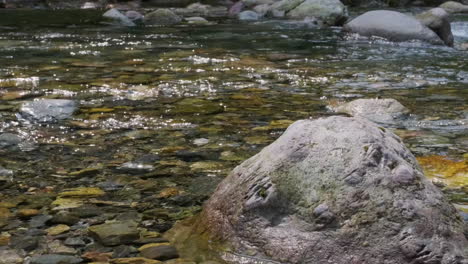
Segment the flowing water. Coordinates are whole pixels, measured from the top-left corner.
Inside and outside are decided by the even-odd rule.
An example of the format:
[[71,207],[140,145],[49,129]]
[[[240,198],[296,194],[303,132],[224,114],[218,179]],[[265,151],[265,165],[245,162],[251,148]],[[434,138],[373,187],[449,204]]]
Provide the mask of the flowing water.
[[[67,188],[80,187],[99,187],[107,193],[94,203],[106,213],[142,213],[145,226],[162,232],[171,227],[174,221],[196,213],[218,183],[232,168],[276,139],[293,120],[333,115],[328,106],[359,98],[394,98],[410,109],[412,122],[403,123],[394,129],[418,158],[440,156],[461,166],[462,180],[445,188],[449,198],[462,209],[468,205],[466,165],[468,144],[468,89],[468,52],[460,49],[468,40],[468,18],[460,16],[452,23],[457,49],[414,43],[392,43],[377,39],[370,41],[344,35],[339,28],[316,29],[306,23],[273,21],[244,24],[233,21],[226,21],[211,25],[184,25],[171,27],[122,28],[99,25],[63,25],[40,23],[17,25],[3,21],[0,31],[0,134],[10,133],[21,137],[21,143],[0,145],[0,166],[13,172],[11,179],[2,185],[0,200],[8,200],[26,196],[46,200],[37,207],[49,213],[56,194]],[[74,99],[80,106],[71,118],[55,123],[41,124],[27,121],[17,114],[22,103],[37,98]],[[6,227],[11,230],[25,224],[20,221]]]

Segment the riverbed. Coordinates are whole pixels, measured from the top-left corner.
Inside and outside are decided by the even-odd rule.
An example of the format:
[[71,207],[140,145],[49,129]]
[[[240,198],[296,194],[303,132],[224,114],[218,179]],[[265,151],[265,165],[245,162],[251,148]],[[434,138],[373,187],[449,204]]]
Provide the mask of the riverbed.
[[[71,22],[66,24],[25,22],[15,25],[9,16],[2,16],[0,31],[0,134],[15,135],[21,140],[13,144],[7,139],[0,140],[0,167],[9,171],[0,183],[0,203],[12,214],[0,227],[6,237],[31,228],[31,219],[14,216],[19,209],[38,209],[37,217],[54,214],[61,210],[73,210],[83,206],[100,212],[93,216],[80,215],[81,221],[71,228],[77,234],[84,233],[89,225],[113,219],[134,219],[147,230],[162,233],[171,228],[174,222],[196,214],[217,185],[234,167],[272,142],[295,120],[334,115],[331,106],[359,98],[395,98],[410,110],[410,121],[391,127],[422,162],[423,166],[461,211],[468,210],[467,152],[468,148],[468,51],[462,49],[468,42],[468,16],[455,16],[452,24],[456,48],[436,46],[416,42],[394,43],[379,39],[362,39],[347,35],[339,28],[317,29],[311,24],[277,20],[242,23],[232,20],[216,21],[209,25],[181,25],[169,27],[147,27],[125,28],[91,23],[92,18],[80,23]],[[71,118],[53,123],[32,122],[18,114],[21,104],[37,98],[72,99],[79,106]],[[61,193],[71,188],[97,188],[105,193],[94,196],[78,196],[79,204],[59,200]],[[76,248],[76,256],[85,251],[85,246]]]

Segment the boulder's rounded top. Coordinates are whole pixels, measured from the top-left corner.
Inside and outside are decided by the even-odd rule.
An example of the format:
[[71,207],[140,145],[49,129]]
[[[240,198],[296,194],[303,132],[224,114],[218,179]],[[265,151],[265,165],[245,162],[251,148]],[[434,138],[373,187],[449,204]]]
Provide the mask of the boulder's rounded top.
[[397,136],[390,131],[360,117],[333,116],[314,120],[302,120],[294,123],[273,143],[234,169],[230,175],[222,181],[213,195],[205,205],[198,224],[215,240],[228,242],[235,251],[255,252],[260,257],[269,257],[277,261],[289,263],[320,263],[327,260],[336,263],[410,263],[416,260],[428,263],[437,259],[466,259],[467,240],[463,235],[463,224],[453,207],[444,198],[441,192],[425,178],[414,157]]

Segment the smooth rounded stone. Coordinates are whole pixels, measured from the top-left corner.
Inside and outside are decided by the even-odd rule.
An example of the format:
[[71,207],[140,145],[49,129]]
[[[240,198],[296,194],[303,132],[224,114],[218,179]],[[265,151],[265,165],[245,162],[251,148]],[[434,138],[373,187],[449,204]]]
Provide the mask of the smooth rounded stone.
[[268,12],[268,15],[273,17],[280,18],[284,17],[286,13],[295,8],[299,5],[305,1],[303,0],[280,0],[271,5],[271,6]]
[[137,25],[126,16],[116,9],[114,8],[112,8],[104,13],[103,16],[105,18],[109,19],[113,25],[118,25],[122,26],[133,27]]
[[199,138],[194,140],[193,139],[193,144],[197,146],[200,146],[205,145],[209,143],[209,139],[203,138]]
[[64,245],[69,246],[78,247],[82,247],[86,245],[86,243],[82,238],[78,237],[69,237],[64,241]]
[[138,251],[135,247],[124,245],[119,245],[113,249],[112,258],[123,258],[128,257],[132,254],[134,253],[138,253]]
[[357,33],[362,36],[369,37],[375,36],[385,38],[391,41],[408,41],[417,40],[439,45],[444,45],[443,41],[437,36],[438,35],[415,18],[399,12],[383,10],[376,10],[367,12],[355,18],[351,21],[344,25],[343,29],[348,32]]
[[99,241],[106,246],[112,246],[130,243],[138,239],[139,237],[139,231],[137,227],[137,223],[133,221],[117,221],[113,222],[109,222],[104,224],[92,226],[88,228],[90,235]]
[[26,235],[19,235],[17,236],[13,236],[10,241],[10,247],[17,249],[21,249],[27,251],[31,251],[37,248],[38,246],[39,241],[39,237]]
[[259,14],[259,15],[263,17],[267,15],[270,9],[270,5],[268,4],[264,4],[262,5],[258,5],[254,7],[253,8],[252,10]]
[[130,10],[125,13],[125,16],[131,20],[133,22],[137,24],[142,24],[143,22],[144,16],[140,13],[136,11]]
[[[4,168],[0,166],[0,183],[8,182],[12,181],[13,177],[14,174],[12,170],[9,170]],[[0,143],[1,145],[1,141]]]
[[456,13],[468,13],[468,5],[465,5],[461,3],[453,1],[448,1],[438,6],[446,11],[451,14]]
[[2,249],[0,249],[0,264],[22,264],[23,262],[23,257],[20,256],[16,250]]
[[19,209],[16,213],[16,215],[20,218],[26,219],[40,214],[40,211],[36,209]]
[[209,24],[210,22],[204,18],[202,17],[187,17],[189,18],[184,18],[186,22],[187,21],[190,24]]
[[143,246],[139,248],[140,254],[143,257],[151,259],[164,260],[174,259],[179,257],[179,255],[175,247],[166,243],[155,243],[153,244],[148,244]]
[[[464,224],[453,205],[444,197],[443,193],[424,176],[415,158],[396,135],[363,118],[333,116],[314,120],[302,120],[294,123],[273,143],[234,169],[218,186],[215,192],[205,204],[199,217],[192,220],[192,227],[180,223],[166,234],[183,254],[193,252],[194,243],[203,251],[210,247],[230,249],[237,256],[256,256],[249,261],[260,258],[289,263],[385,263],[390,264],[413,263],[465,263],[468,256],[468,242],[463,233]],[[221,257],[230,258],[228,252]]]
[[40,99],[38,100],[30,101],[25,103],[21,106],[20,113],[21,117],[29,120],[41,122],[52,122],[65,119],[70,118],[77,108],[76,104],[73,100],[59,99]]
[[402,120],[410,111],[395,99],[358,99],[336,107],[335,106],[334,110],[339,113],[346,113],[352,116],[362,117],[370,120],[377,123],[388,124],[395,124]]
[[449,19],[449,15],[444,9],[440,8],[434,8],[427,11],[417,15],[416,17],[421,23],[429,28],[435,32],[444,42],[448,46],[453,46],[454,42],[454,38],[453,36]]
[[50,223],[54,224],[58,224],[73,225],[80,221],[80,218],[74,213],[72,213],[68,211],[61,211],[52,216],[51,220],[50,218]]
[[182,20],[182,18],[175,14],[175,13],[168,9],[156,9],[158,10],[152,12],[145,15],[144,20],[144,24],[149,25],[171,25],[180,23]]
[[45,226],[45,225],[49,220],[53,218],[51,215],[39,215],[32,217],[29,221],[29,227],[32,228],[39,228]]
[[293,19],[304,19],[309,18],[314,19],[318,19],[322,24],[330,26],[343,25],[346,21],[348,17],[348,12],[346,6],[343,5],[340,0],[306,0],[286,14],[287,17]]
[[101,7],[95,2],[85,2],[81,7],[81,9],[97,9]]
[[49,236],[53,236],[61,234],[66,232],[70,230],[70,227],[66,225],[62,224],[61,224],[54,226],[47,229],[46,230],[46,231]]
[[73,255],[77,254],[77,250],[73,248],[65,246],[60,240],[55,240],[51,241],[53,242],[47,243],[48,253],[51,254],[56,254]]
[[118,167],[118,170],[124,172],[134,174],[142,174],[150,172],[154,170],[155,169],[153,165],[136,162],[127,162]]
[[56,254],[45,254],[47,255],[33,256],[30,263],[33,264],[77,264],[82,262],[83,260],[80,258],[73,256],[62,255]]
[[260,15],[257,13],[253,11],[249,10],[245,11],[243,11],[238,14],[238,19],[244,21],[255,21],[260,19]]

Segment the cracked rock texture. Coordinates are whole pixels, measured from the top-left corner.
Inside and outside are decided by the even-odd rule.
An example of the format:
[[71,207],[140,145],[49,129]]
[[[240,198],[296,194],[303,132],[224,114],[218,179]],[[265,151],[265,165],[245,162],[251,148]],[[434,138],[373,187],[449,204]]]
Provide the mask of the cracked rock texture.
[[446,200],[440,190],[425,178],[414,157],[397,136],[367,120],[357,117],[335,117],[298,121],[291,125],[281,137],[233,170],[222,182],[208,201],[191,232],[199,232],[203,238],[224,243],[236,254],[247,254],[253,259],[267,259],[288,263],[395,263],[467,263],[468,242],[463,233],[463,222],[453,206]]

